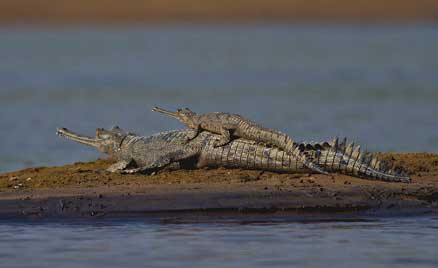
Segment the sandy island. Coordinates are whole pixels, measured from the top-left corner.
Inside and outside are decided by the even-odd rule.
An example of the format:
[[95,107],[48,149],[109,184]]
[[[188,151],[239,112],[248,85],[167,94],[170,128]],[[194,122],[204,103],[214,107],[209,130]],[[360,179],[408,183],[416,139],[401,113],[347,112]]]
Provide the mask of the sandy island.
[[282,174],[252,170],[220,169],[186,170],[165,170],[153,175],[122,175],[109,173],[104,170],[112,162],[107,159],[58,167],[37,167],[9,173],[0,174],[0,218],[37,217],[67,218],[72,217],[124,217],[174,213],[198,214],[213,213],[251,213],[290,214],[307,212],[318,213],[385,213],[436,213],[438,209],[438,154],[386,154],[382,157],[395,159],[396,164],[405,166],[412,177],[412,183],[392,183],[367,180],[336,174],[329,176],[314,174]]

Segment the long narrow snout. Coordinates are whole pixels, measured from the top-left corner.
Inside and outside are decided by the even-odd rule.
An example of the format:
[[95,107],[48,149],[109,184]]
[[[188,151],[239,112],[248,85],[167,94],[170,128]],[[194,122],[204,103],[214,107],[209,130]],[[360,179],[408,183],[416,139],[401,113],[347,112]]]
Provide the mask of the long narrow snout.
[[57,135],[83,144],[88,145],[93,147],[98,148],[98,143],[97,139],[77,134],[68,130],[69,129],[63,128],[58,128],[56,132]]
[[178,114],[174,112],[168,111],[164,109],[158,107],[154,107],[152,110],[152,111],[160,113],[167,115],[176,119],[179,119]]

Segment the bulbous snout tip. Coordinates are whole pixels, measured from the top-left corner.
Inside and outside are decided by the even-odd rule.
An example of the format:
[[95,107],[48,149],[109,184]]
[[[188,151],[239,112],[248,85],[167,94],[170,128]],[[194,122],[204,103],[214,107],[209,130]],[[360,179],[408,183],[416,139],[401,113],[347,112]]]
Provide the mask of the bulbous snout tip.
[[56,135],[60,136],[68,132],[68,129],[63,127],[61,128],[57,128],[56,131]]

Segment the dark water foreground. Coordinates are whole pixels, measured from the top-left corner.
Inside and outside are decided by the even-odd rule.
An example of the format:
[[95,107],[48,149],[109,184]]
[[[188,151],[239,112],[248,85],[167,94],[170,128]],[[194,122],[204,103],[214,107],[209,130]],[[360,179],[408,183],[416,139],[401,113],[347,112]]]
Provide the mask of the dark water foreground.
[[331,216],[331,218],[317,217],[253,221],[236,218],[220,218],[201,223],[162,221],[162,223],[139,220],[83,221],[63,222],[28,222],[0,221],[0,260],[3,267],[166,267],[317,267],[337,266],[342,267],[437,267],[438,257],[436,253],[438,233],[438,216],[420,217],[356,218]]

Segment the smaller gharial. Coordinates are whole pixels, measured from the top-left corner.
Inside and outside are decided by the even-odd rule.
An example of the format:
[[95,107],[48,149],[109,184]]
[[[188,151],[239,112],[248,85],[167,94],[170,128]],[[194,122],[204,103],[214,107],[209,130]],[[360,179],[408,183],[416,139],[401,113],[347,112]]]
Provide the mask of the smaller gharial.
[[319,167],[309,156],[305,154],[302,147],[297,145],[289,136],[281,132],[259,126],[258,124],[239,115],[235,114],[219,112],[208,113],[199,115],[187,108],[179,109],[175,112],[168,111],[162,108],[154,107],[152,111],[161,113],[176,119],[195,131],[193,136],[188,139],[189,141],[195,138],[204,130],[221,135],[221,138],[214,143],[214,147],[220,147],[226,145],[234,138],[241,138],[271,145],[278,147],[315,172],[325,174],[329,174]]

